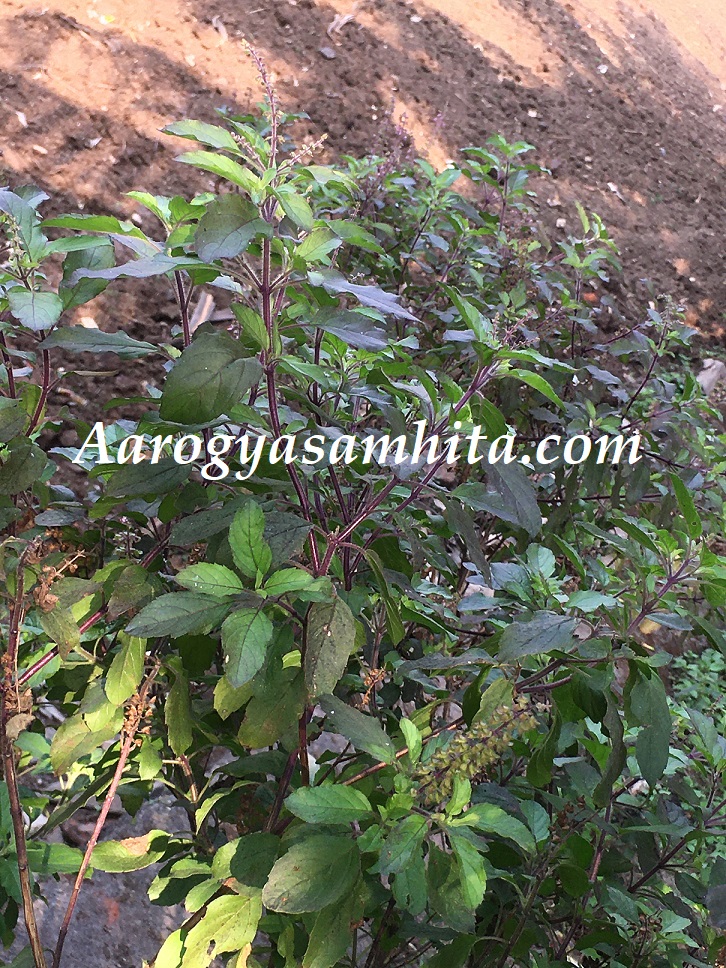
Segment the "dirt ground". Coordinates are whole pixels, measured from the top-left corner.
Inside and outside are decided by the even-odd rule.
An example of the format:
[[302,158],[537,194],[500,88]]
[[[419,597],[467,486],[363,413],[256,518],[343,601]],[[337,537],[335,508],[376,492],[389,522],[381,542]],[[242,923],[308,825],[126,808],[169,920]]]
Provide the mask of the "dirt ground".
[[[650,291],[672,293],[707,339],[720,342],[724,331],[723,167],[726,160],[726,5],[717,0],[252,0],[4,0],[0,4],[0,183],[35,183],[54,191],[53,210],[109,211],[129,217],[137,207],[122,194],[132,189],[188,192],[205,185],[205,177],[172,162],[182,143],[158,133],[165,122],[187,116],[211,121],[218,106],[249,110],[261,98],[254,71],[239,42],[244,35],[262,52],[274,73],[283,106],[308,111],[312,133],[328,132],[329,152],[360,154],[374,144],[384,112],[393,104],[397,117],[404,113],[420,151],[441,165],[463,145],[482,142],[491,132],[529,140],[537,147],[537,160],[554,171],[542,198],[542,218],[553,238],[578,226],[574,199],[603,215],[622,251],[626,274],[617,295],[633,317]],[[174,321],[174,305],[165,293],[127,295],[117,286],[89,309],[104,328],[124,327],[136,336],[163,335]],[[138,388],[138,373],[126,367],[115,390],[120,394]]]
[[[637,321],[650,291],[670,293],[687,308],[689,320],[717,350],[726,330],[723,228],[726,212],[723,172],[726,159],[726,0],[279,0],[0,0],[0,185],[38,184],[54,194],[48,212],[76,210],[140,216],[145,229],[154,234],[154,221],[122,194],[133,189],[187,194],[211,184],[204,175],[172,161],[183,144],[158,133],[163,124],[186,116],[213,121],[216,107],[250,110],[261,97],[253,67],[239,46],[243,36],[258,48],[273,71],[283,106],[311,115],[300,135],[327,133],[330,154],[362,154],[376,143],[383,116],[393,104],[396,118],[404,114],[419,151],[441,166],[464,145],[479,143],[495,132],[534,143],[537,161],[551,169],[555,178],[543,183],[541,217],[553,239],[579,226],[574,200],[603,215],[622,251],[625,273],[614,295],[631,322]],[[167,927],[146,908],[142,880],[131,877],[89,886],[69,942],[69,960],[79,968],[101,964],[130,966],[152,951]],[[115,285],[79,315],[92,315],[103,329],[124,329],[137,338],[165,339],[176,322],[175,302],[162,286]],[[110,396],[139,394],[146,364],[128,364],[73,385],[88,401],[87,414]],[[145,927],[131,955],[117,905],[136,893],[139,906],[130,919]],[[58,893],[48,908],[44,929],[50,931],[61,911]],[[60,434],[61,443],[77,445],[75,430]]]

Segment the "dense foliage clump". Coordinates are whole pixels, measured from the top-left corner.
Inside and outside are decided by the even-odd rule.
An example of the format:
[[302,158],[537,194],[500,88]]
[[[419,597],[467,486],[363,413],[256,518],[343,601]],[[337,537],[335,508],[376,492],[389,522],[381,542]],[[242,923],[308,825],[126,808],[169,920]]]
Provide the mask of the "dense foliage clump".
[[[494,138],[442,172],[403,153],[324,166],[290,143],[270,86],[264,115],[172,123],[167,133],[193,142],[179,160],[213,175],[215,190],[190,199],[131,194],[159,220],[154,236],[108,215],[40,216],[45,194],[30,188],[0,191],[4,252],[0,275],[0,516],[3,528],[0,903],[2,938],[9,943],[22,909],[31,946],[20,965],[60,965],[65,934],[86,870],[129,871],[158,864],[149,895],[160,904],[185,903],[188,918],[154,957],[154,968],[202,968],[218,957],[233,967],[378,968],[588,964],[630,967],[714,964],[723,942],[726,865],[717,845],[724,831],[726,746],[720,722],[668,698],[657,628],[677,629],[726,653],[721,617],[726,597],[726,561],[714,543],[724,526],[723,438],[683,357],[689,334],[668,300],[614,331],[605,298],[595,310],[586,296],[619,266],[601,220],[584,213],[579,236],[552,246],[530,208],[528,146]],[[105,427],[106,463],[83,450],[90,488],[76,495],[55,473],[78,450],[42,446],[69,413],[50,407],[60,351],[167,360],[167,377],[145,395],[143,417]],[[489,441],[515,434],[529,462],[363,462],[358,454],[309,466],[290,452],[271,454],[271,440],[389,433],[411,443],[422,420],[433,437],[484,429]],[[167,277],[179,301],[179,335],[167,346],[66,325],[68,314],[119,278]],[[104,841],[102,823],[116,791],[132,813],[163,786],[187,809],[188,832],[157,830],[132,841]],[[45,877],[78,874],[55,952],[45,952],[33,915]],[[225,455],[230,474],[202,473],[205,458],[185,462],[183,437],[200,436],[207,446],[222,435],[260,442],[263,458],[250,476],[239,448]],[[95,795],[105,804],[86,852],[43,839]],[[230,321],[192,326],[195,297],[206,286],[231,298]],[[642,460],[600,458],[588,441],[640,434]],[[537,456],[539,443],[549,436],[580,439],[582,460]],[[92,427],[76,419],[79,443],[94,439]],[[58,258],[63,278],[49,286]]]

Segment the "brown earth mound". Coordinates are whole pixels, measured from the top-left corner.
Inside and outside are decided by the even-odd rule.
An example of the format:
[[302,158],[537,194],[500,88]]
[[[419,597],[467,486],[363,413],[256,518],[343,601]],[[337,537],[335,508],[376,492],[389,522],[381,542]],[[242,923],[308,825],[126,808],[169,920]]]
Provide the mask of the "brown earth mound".
[[[555,173],[543,187],[543,220],[554,239],[578,227],[574,199],[603,216],[622,251],[626,275],[617,290],[621,306],[634,317],[650,292],[641,280],[651,280],[653,293],[670,292],[708,340],[720,340],[724,326],[724,255],[721,237],[725,206],[721,180],[726,152],[726,7],[714,0],[362,0],[153,0],[51,0],[41,8],[35,0],[3,0],[0,9],[0,183],[34,182],[54,192],[54,211],[78,207],[130,216],[137,207],[121,193],[140,187],[156,193],[189,192],[206,181],[171,161],[180,144],[158,132],[166,122],[186,116],[211,120],[216,106],[249,110],[261,97],[253,67],[238,43],[244,35],[261,51],[273,71],[284,107],[309,112],[311,133],[327,132],[330,152],[362,154],[375,142],[384,113],[393,105],[396,117],[404,113],[419,150],[440,165],[463,145],[481,142],[494,131],[536,144],[537,160]],[[126,328],[135,335],[160,334],[175,319],[173,303],[164,296],[125,295],[117,286],[90,309],[103,327]],[[128,373],[118,392],[139,387]]]

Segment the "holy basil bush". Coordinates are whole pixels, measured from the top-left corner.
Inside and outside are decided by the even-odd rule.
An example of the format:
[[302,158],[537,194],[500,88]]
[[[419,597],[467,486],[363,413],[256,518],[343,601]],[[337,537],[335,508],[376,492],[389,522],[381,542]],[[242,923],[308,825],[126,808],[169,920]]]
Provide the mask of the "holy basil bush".
[[[715,964],[726,923],[724,723],[670,701],[659,671],[669,658],[658,648],[658,627],[683,631],[725,652],[724,437],[685,362],[688,333],[668,299],[638,320],[623,320],[605,296],[594,310],[587,299],[617,268],[616,252],[600,220],[583,212],[578,236],[553,246],[530,208],[528,145],[494,138],[442,172],[400,153],[324,166],[287,142],[285,121],[268,86],[264,115],[172,123],[166,132],[190,143],[178,160],[209,174],[210,191],[190,199],[131,193],[157,220],[151,233],[107,215],[40,216],[44,193],[28,188],[0,191],[4,260],[0,270],[0,491],[3,646],[0,925],[7,944],[23,907],[30,946],[19,965],[60,965],[65,929],[50,957],[43,949],[33,915],[47,876],[96,870],[129,871],[157,864],[149,895],[159,904],[185,903],[189,917],[155,955],[154,968],[202,968],[218,957],[231,966],[495,968],[576,964],[634,967]],[[484,426],[490,439],[511,432],[534,444],[548,436],[643,435],[643,460],[578,464],[436,464],[419,469],[355,461],[324,465],[262,461],[249,479],[204,480],[197,466],[175,463],[172,447],[184,434],[335,435],[378,431],[412,436],[420,419],[437,435]],[[42,446],[74,412],[56,409],[53,388],[79,352],[168,361],[166,379],[150,389],[133,433],[167,439],[158,463],[114,462],[130,421],[107,427],[109,462],[94,465],[76,494],[55,473],[77,450]],[[179,302],[180,328],[168,345],[68,325],[69,314],[121,277],[167,279]],[[161,783],[187,808],[188,832],[158,830],[132,841],[103,840],[103,813],[86,852],[43,839],[95,795],[109,803],[116,791],[133,814]],[[197,298],[208,287],[232,303],[229,321],[191,325]],[[65,717],[55,730],[43,711],[50,703]],[[79,446],[92,427],[76,418]]]

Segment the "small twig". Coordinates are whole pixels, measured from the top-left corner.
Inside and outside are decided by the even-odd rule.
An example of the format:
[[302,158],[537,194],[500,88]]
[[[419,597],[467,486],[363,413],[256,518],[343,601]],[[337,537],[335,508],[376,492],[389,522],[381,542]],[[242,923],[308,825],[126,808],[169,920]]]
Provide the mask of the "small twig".
[[[351,785],[391,765],[387,760],[373,765],[360,772],[354,776],[343,781],[343,785]],[[436,736],[443,732],[454,729],[461,725],[465,721],[463,716],[450,723],[433,730],[428,740],[432,739]],[[395,757],[396,761],[409,753],[409,746],[405,746],[396,752]]]
[[134,735],[127,735],[122,745],[120,757],[114,775],[92,834],[87,846],[73,889],[59,933],[58,939],[53,958],[52,968],[59,968],[66,936],[70,925],[86,872],[90,863],[92,852],[96,845],[122,777],[125,766],[134,744]]
[[43,364],[41,392],[29,426],[25,435],[30,435],[38,425],[49,394],[51,381],[50,353],[46,350],[41,350]]
[[180,754],[179,760],[182,770],[189,784],[189,798],[193,807],[198,805],[200,797],[199,791],[191,766],[189,759],[185,754]]
[[292,778],[299,753],[297,748],[290,753],[279,784],[274,803],[265,825],[265,832],[272,832],[279,817],[280,812]]
[[387,923],[393,911],[395,903],[395,898],[391,897],[383,914],[379,926],[378,930],[372,943],[365,964],[364,968],[376,968],[379,960],[379,949]]
[[645,388],[651,377],[659,358],[659,353],[664,343],[667,329],[667,322],[664,323],[649,366],[640,384],[626,405],[622,413],[623,418],[626,416],[642,392]]
[[177,301],[179,305],[182,324],[184,348],[188,347],[191,342],[192,331],[189,316],[189,299],[191,295],[191,287],[188,295],[185,291],[182,274],[178,269],[174,274],[176,289]]
[[685,573],[692,563],[692,559],[688,555],[684,560],[676,571],[669,575],[661,588],[651,601],[645,603],[637,616],[632,620],[628,626],[626,634],[629,636],[634,634],[644,619],[653,612],[665,596],[678,582]]
[[77,875],[59,933],[53,959],[52,968],[59,968],[64,944],[74,911],[92,855],[106,821],[113,800],[119,785],[129,756],[135,745],[137,731],[143,720],[147,694],[158,670],[158,664],[146,679],[128,708],[122,733],[124,737],[118,762],[110,785],[90,839],[87,845],[79,871]]
[[0,744],[2,748],[2,756],[4,775],[7,788],[17,856],[17,866],[21,888],[25,926],[34,960],[35,968],[46,968],[46,962],[34,910],[22,806],[20,801],[13,743],[7,735],[8,712],[5,695],[0,700]]
[[0,750],[2,758],[4,777],[7,789],[17,857],[17,866],[21,888],[25,925],[36,968],[47,968],[34,910],[24,820],[18,785],[13,740],[8,736],[7,727],[9,719],[8,698],[18,691],[12,680],[16,670],[20,631],[25,613],[24,597],[25,593],[24,574],[25,563],[35,544],[31,541],[19,557],[16,574],[16,583],[8,632],[8,648],[2,660],[4,673],[0,698]]
[[[27,669],[22,672],[17,678],[17,688],[22,687],[55,658],[60,654],[57,644]],[[168,542],[168,538],[164,538],[149,551],[139,563],[142,568],[148,568],[155,558],[163,549]],[[81,624],[78,631],[82,634],[98,622],[106,613],[107,606],[104,605]]]

